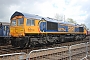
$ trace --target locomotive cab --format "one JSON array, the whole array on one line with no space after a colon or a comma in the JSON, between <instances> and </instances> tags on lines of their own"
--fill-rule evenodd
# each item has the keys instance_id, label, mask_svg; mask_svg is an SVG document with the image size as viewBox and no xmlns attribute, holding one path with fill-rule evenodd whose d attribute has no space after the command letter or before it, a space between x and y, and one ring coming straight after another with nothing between
<instances>
[{"instance_id":1,"label":"locomotive cab","mask_svg":"<svg viewBox=\"0 0 90 60\"><path fill-rule=\"evenodd\" d=\"M31 14L31 17L29 14L29 17L26 15L19 12L15 12L12 16L11 18L10 31L11 36L16 37L23 37L28 35L29 33L29 35L32 34L38 34L40 31L39 23L41 18L40 19L34 18Z\"/></svg>"},{"instance_id":2,"label":"locomotive cab","mask_svg":"<svg viewBox=\"0 0 90 60\"><path fill-rule=\"evenodd\" d=\"M35 34L39 32L39 28L38 24L39 20L30 18L26 19L26 18L22 16L22 18L18 18L16 17L11 20L10 31L11 35L15 37L22 37L29 34L33 34L31 33ZM18 17L20 17L19 15Z\"/></svg>"}]
</instances>

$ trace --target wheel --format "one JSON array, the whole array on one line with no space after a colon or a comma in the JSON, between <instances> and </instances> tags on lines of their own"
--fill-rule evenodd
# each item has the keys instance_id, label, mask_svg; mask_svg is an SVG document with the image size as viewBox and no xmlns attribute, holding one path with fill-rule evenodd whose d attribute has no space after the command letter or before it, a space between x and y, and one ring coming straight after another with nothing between
<instances>
[{"instance_id":1,"label":"wheel","mask_svg":"<svg viewBox=\"0 0 90 60\"><path fill-rule=\"evenodd\" d=\"M11 40L11 43L13 47L15 47L24 48L28 46L28 40L24 38L15 38Z\"/></svg>"},{"instance_id":2,"label":"wheel","mask_svg":"<svg viewBox=\"0 0 90 60\"><path fill-rule=\"evenodd\" d=\"M14 47L18 47L18 43L17 45L18 41L17 43L16 39L12 39L11 41L11 45Z\"/></svg>"},{"instance_id":3,"label":"wheel","mask_svg":"<svg viewBox=\"0 0 90 60\"><path fill-rule=\"evenodd\" d=\"M29 47L30 42L28 38L22 38L19 42L19 47L21 48L25 48Z\"/></svg>"}]
</instances>

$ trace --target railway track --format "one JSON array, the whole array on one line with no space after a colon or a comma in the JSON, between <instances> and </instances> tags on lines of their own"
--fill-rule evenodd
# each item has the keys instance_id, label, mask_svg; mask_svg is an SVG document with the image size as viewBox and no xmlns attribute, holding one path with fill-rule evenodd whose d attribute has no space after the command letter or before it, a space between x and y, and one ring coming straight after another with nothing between
<instances>
[{"instance_id":1,"label":"railway track","mask_svg":"<svg viewBox=\"0 0 90 60\"><path fill-rule=\"evenodd\" d=\"M56 47L59 46L57 47L66 46L70 46L76 44L88 42L90 40L84 40L80 41L70 42L64 43L56 44L45 46L47 45L45 45L38 47L32 47L23 49L17 48L15 48L10 45L4 46L0 46L0 55L3 54L7 54L14 53L18 52L16 53L20 52L24 52L28 54L30 51L35 50L41 49L50 48Z\"/></svg>"},{"instance_id":2,"label":"railway track","mask_svg":"<svg viewBox=\"0 0 90 60\"><path fill-rule=\"evenodd\" d=\"M0 46L0 55L4 54L19 53L19 52L25 52L26 54L24 55L25 58L24 59L28 58L26 56L27 56L26 54L29 54L30 51L32 51L32 50L38 50L39 49L53 48L58 46L58 47L61 47L61 46L71 46L71 45L80 44L81 43L89 42L88 38L87 40L82 40L83 41L67 42L67 43L61 43L61 44L53 44L53 45L48 45L48 46L45 46L45 45L41 47L31 47L31 48L25 48L26 49L14 48L10 45L4 47L4 46ZM45 59L45 60L50 60L51 59L51 60L55 60L55 59L58 60L59 59L59 60L67 60L70 59L70 56L68 51L68 48L64 48L60 50L57 48L57 50L54 50L54 51L49 51L49 52L53 52L48 54L45 54L45 53L48 53L48 52L45 51L45 52L42 51L42 52L39 53L36 53L36 52L31 55L30 55L30 59L33 60L33 59L38 60L39 59L39 60L42 60ZM74 57L80 54L83 54L84 55L85 54L85 51L83 51L77 54L74 54L71 57ZM79 47L80 48L72 49L72 51L78 51L79 49L85 49L84 45L83 47ZM39 54L40 56L38 56ZM1 59L2 57L0 57ZM19 55L16 55L19 56ZM42 55L42 54L44 54ZM52 58L52 57L54 57ZM54 59L54 58L56 58ZM59 50L59 51L58 50ZM54 53L53 53L54 52ZM41 54L41 55L40 54ZM73 60L74 60L74 59Z\"/></svg>"},{"instance_id":3,"label":"railway track","mask_svg":"<svg viewBox=\"0 0 90 60\"><path fill-rule=\"evenodd\" d=\"M20 57L24 60L28 59L29 60L77 60L84 59L84 60L86 59L82 58L86 56L86 43L79 43L81 44L76 44L71 46L67 46L57 47L44 49L40 49L31 51L30 53L30 50L28 54L23 53L25 54L19 55L19 54L15 56L16 55L10 56L7 58L13 59L20 60L17 58L21 58ZM90 43L88 43L87 47L90 48ZM90 49L88 49L88 52L90 52ZM0 57L0 60L1 60L2 57ZM8 57L4 57L6 58ZM9 59L7 59L7 60L8 60Z\"/></svg>"}]
</instances>

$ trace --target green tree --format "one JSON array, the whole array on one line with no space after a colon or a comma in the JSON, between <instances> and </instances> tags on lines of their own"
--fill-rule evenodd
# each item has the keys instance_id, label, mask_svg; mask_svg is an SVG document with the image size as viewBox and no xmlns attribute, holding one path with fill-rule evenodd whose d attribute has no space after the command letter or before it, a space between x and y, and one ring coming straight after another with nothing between
<instances>
[{"instance_id":1,"label":"green tree","mask_svg":"<svg viewBox=\"0 0 90 60\"><path fill-rule=\"evenodd\" d=\"M75 22L72 18L67 18L67 20L68 22L76 24L76 20Z\"/></svg>"},{"instance_id":2,"label":"green tree","mask_svg":"<svg viewBox=\"0 0 90 60\"><path fill-rule=\"evenodd\" d=\"M62 21L63 19L63 15L61 15L57 13L56 12L55 19L60 20Z\"/></svg>"},{"instance_id":3,"label":"green tree","mask_svg":"<svg viewBox=\"0 0 90 60\"><path fill-rule=\"evenodd\" d=\"M82 26L88 30L90 29L88 28L86 28L88 27L84 24L81 24L81 26Z\"/></svg>"}]
</instances>

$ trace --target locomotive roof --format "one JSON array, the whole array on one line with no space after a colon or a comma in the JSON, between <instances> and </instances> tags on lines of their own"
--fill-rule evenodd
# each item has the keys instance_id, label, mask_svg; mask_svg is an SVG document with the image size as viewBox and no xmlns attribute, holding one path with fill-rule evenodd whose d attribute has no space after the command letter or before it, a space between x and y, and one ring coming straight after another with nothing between
<instances>
[{"instance_id":1,"label":"locomotive roof","mask_svg":"<svg viewBox=\"0 0 90 60\"><path fill-rule=\"evenodd\" d=\"M55 19L47 17L44 17L33 14L23 13L16 11L11 17L11 19L15 17L16 16L23 16L27 18L33 18L41 20L43 18L47 21L59 23L66 24L70 24L75 26L76 25L68 22L59 21Z\"/></svg>"},{"instance_id":2,"label":"locomotive roof","mask_svg":"<svg viewBox=\"0 0 90 60\"><path fill-rule=\"evenodd\" d=\"M1 25L10 25L10 23L6 22L0 22L1 23L3 24Z\"/></svg>"},{"instance_id":3,"label":"locomotive roof","mask_svg":"<svg viewBox=\"0 0 90 60\"><path fill-rule=\"evenodd\" d=\"M34 14L30 14L18 12L16 11L11 17L11 19L15 17L16 16L23 16L27 18L33 18L41 20L43 18L47 21L54 22L60 22L58 21L55 19L43 17L39 16ZM63 21L59 21L61 22Z\"/></svg>"},{"instance_id":4,"label":"locomotive roof","mask_svg":"<svg viewBox=\"0 0 90 60\"><path fill-rule=\"evenodd\" d=\"M16 11L11 17L11 19L15 17L16 16L23 16L27 18L31 18L40 19L44 17L42 17L37 15L24 13L18 12Z\"/></svg>"}]
</instances>

